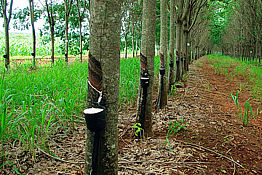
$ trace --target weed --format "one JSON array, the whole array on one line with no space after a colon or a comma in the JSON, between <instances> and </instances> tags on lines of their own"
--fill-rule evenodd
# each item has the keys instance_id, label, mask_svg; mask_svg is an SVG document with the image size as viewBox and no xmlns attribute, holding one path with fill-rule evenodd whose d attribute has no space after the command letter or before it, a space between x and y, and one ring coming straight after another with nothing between
<instances>
[{"instance_id":1,"label":"weed","mask_svg":"<svg viewBox=\"0 0 262 175\"><path fill-rule=\"evenodd\" d=\"M186 129L185 123L183 119L182 119L179 121L170 122L168 123L169 125L169 129L167 133L166 138L167 144L168 144L171 151L174 152L169 141L169 138L173 136L181 130L184 129Z\"/></svg>"},{"instance_id":2,"label":"weed","mask_svg":"<svg viewBox=\"0 0 262 175\"><path fill-rule=\"evenodd\" d=\"M233 100L235 105L238 112L238 118L240 117L241 121L242 119L243 126L244 126L248 127L250 118L250 116L253 116L254 115L250 102L251 99L249 99L245 102L244 106L244 110L243 113L238 100L240 92L238 91L237 90L235 97L232 93L231 96ZM257 97L252 97L255 98Z\"/></svg>"},{"instance_id":3,"label":"weed","mask_svg":"<svg viewBox=\"0 0 262 175\"><path fill-rule=\"evenodd\" d=\"M143 138L141 134L143 133L143 129L141 127L141 123L137 123L133 126L131 127L135 128L135 135L136 137Z\"/></svg>"},{"instance_id":4,"label":"weed","mask_svg":"<svg viewBox=\"0 0 262 175\"><path fill-rule=\"evenodd\" d=\"M173 98L175 95L175 93L177 89L175 85L172 85L171 88L170 94L171 94Z\"/></svg>"},{"instance_id":5,"label":"weed","mask_svg":"<svg viewBox=\"0 0 262 175\"><path fill-rule=\"evenodd\" d=\"M243 125L248 127L249 123L249 117L253 115L254 115L252 108L250 104L250 99L249 99L245 102L244 109L244 113L242 117Z\"/></svg>"},{"instance_id":6,"label":"weed","mask_svg":"<svg viewBox=\"0 0 262 175\"><path fill-rule=\"evenodd\" d=\"M232 92L231 95L231 96L237 109L239 108L239 104L238 100L240 92L241 91L237 91L235 97Z\"/></svg>"}]
</instances>

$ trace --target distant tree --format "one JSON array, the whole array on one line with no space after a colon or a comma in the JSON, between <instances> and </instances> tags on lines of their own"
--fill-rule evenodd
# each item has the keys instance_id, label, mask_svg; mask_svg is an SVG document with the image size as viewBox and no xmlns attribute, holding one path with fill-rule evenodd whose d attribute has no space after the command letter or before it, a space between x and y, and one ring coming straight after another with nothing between
<instances>
[{"instance_id":1,"label":"distant tree","mask_svg":"<svg viewBox=\"0 0 262 175\"><path fill-rule=\"evenodd\" d=\"M7 70L9 67L10 62L10 58L9 41L9 26L12 15L13 0L10 1L10 3L8 3L8 0L1 0L0 2L1 4L0 9L1 15L4 19L5 38L5 56L4 54L5 62L5 66ZM9 5L9 10L8 8Z\"/></svg>"},{"instance_id":2,"label":"distant tree","mask_svg":"<svg viewBox=\"0 0 262 175\"><path fill-rule=\"evenodd\" d=\"M65 10L64 12L65 16L65 62L68 62L68 49L69 45L68 34L68 29L69 17L73 3L74 0L64 0L64 4Z\"/></svg>"},{"instance_id":3,"label":"distant tree","mask_svg":"<svg viewBox=\"0 0 262 175\"><path fill-rule=\"evenodd\" d=\"M78 10L82 11L81 12L82 17L81 21L82 51L82 55L83 53L84 55L83 50L87 50L89 46L89 21L88 19L89 13L87 10L90 4L83 0L79 0L79 10L77 5L77 1L74 1L73 5L72 5L70 14L68 18L68 54L74 55L78 55L81 51L80 47L80 34L79 15ZM59 48L61 49L55 51L61 54L65 54L65 44L67 43L65 39L65 5L63 1L53 1L53 15L55 19L54 36L57 40L63 41L64 42L60 42ZM46 14L45 22L43 26L40 30L40 33L43 44L44 43L48 42L50 39L50 28L49 21L47 16ZM87 7L85 9L85 5L86 3Z\"/></svg>"},{"instance_id":4,"label":"distant tree","mask_svg":"<svg viewBox=\"0 0 262 175\"><path fill-rule=\"evenodd\" d=\"M35 66L36 66L36 32L34 24L40 18L42 14L42 9L39 8L34 1L35 0L28 0L29 4L29 6L23 9L18 8L14 9L13 16L14 20L13 25L14 28L18 30L28 30L31 25L32 31L32 41L33 47L31 55L32 55L32 65Z\"/></svg>"},{"instance_id":5,"label":"distant tree","mask_svg":"<svg viewBox=\"0 0 262 175\"><path fill-rule=\"evenodd\" d=\"M86 16L85 14L88 9L89 11L89 6L90 4L85 0L76 0L77 2L77 10L78 14L79 30L79 35L80 51L80 60L82 63L83 50L83 46L82 31L82 23L84 19Z\"/></svg>"},{"instance_id":6,"label":"distant tree","mask_svg":"<svg viewBox=\"0 0 262 175\"><path fill-rule=\"evenodd\" d=\"M124 45L123 47L125 51L125 58L127 58L127 54L128 48L132 48L133 57L135 57L136 54L137 56L138 44L139 46L139 41L141 38L141 33L142 7L142 2L137 0L127 0L123 2L122 11L122 37L124 40Z\"/></svg>"},{"instance_id":7,"label":"distant tree","mask_svg":"<svg viewBox=\"0 0 262 175\"><path fill-rule=\"evenodd\" d=\"M32 61L33 66L36 66L36 60L35 62L36 54L36 35L34 23L35 21L35 17L34 12L35 14L34 7L34 0L29 0L30 15L31 19L32 35L33 44Z\"/></svg>"},{"instance_id":8,"label":"distant tree","mask_svg":"<svg viewBox=\"0 0 262 175\"><path fill-rule=\"evenodd\" d=\"M51 39L51 57L52 63L54 63L55 57L55 44L54 46L55 42L55 27L54 10L54 4L53 0L45 0L45 9L47 13L48 21L50 29Z\"/></svg>"},{"instance_id":9,"label":"distant tree","mask_svg":"<svg viewBox=\"0 0 262 175\"><path fill-rule=\"evenodd\" d=\"M125 58L129 57L128 56L128 35L130 32L131 25L130 27L131 21L131 17L130 10L131 12L132 1L130 0L126 0L128 1L123 1L122 10L122 31L125 43Z\"/></svg>"},{"instance_id":10,"label":"distant tree","mask_svg":"<svg viewBox=\"0 0 262 175\"><path fill-rule=\"evenodd\" d=\"M187 16L184 22L183 35L183 41L182 48L185 61L184 59L183 71L182 69L183 74L187 71L189 70L190 52L190 43L191 38L190 37L190 33L195 25L201 9L207 4L207 0L195 0L190 2L188 15Z\"/></svg>"}]
</instances>

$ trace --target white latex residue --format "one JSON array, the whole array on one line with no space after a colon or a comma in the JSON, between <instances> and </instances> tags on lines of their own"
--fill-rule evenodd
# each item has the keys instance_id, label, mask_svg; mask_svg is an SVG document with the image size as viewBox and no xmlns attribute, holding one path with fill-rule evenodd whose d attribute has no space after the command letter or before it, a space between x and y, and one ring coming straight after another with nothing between
<instances>
[{"instance_id":1,"label":"white latex residue","mask_svg":"<svg viewBox=\"0 0 262 175\"><path fill-rule=\"evenodd\" d=\"M97 108L89 108L84 110L84 114L95 114L103 111L105 109Z\"/></svg>"}]
</instances>

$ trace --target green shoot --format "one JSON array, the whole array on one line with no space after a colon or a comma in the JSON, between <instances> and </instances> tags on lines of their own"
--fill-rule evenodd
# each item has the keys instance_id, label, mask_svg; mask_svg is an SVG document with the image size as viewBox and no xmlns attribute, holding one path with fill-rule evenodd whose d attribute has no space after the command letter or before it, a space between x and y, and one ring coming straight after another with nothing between
<instances>
[{"instance_id":1,"label":"green shoot","mask_svg":"<svg viewBox=\"0 0 262 175\"><path fill-rule=\"evenodd\" d=\"M135 128L135 136L138 137L140 133L141 134L143 130L141 127L141 124L139 123L137 123L133 126L131 127Z\"/></svg>"}]
</instances>

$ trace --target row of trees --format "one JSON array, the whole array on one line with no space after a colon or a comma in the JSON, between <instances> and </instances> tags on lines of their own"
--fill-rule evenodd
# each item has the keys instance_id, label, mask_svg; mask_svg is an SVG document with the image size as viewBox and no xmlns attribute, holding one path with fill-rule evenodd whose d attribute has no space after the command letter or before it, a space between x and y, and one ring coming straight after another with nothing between
<instances>
[{"instance_id":1,"label":"row of trees","mask_svg":"<svg viewBox=\"0 0 262 175\"><path fill-rule=\"evenodd\" d=\"M54 62L55 51L54 48L55 39L58 37L65 42L63 46L61 46L62 52L65 56L65 61L68 61L68 54L80 55L80 60L82 60L83 49L87 50L89 46L89 1L81 0L61 0L57 1L51 0L42 0L38 1L32 0L28 0L28 7L24 9L12 9L13 0L1 0L0 11L5 20L5 28L6 42L9 41L9 27L10 21L14 23L14 28L22 30L29 29L31 26L32 34L32 40L33 48L32 52L33 60L33 65L35 65L36 51L36 35L35 24L40 18L45 21L43 28L40 29L40 35L43 43L51 41L52 48L51 55L52 62ZM207 0L203 1L194 0L190 1L173 2L168 0L166 4L167 8L167 21L166 19L168 33L167 37L170 41L169 43L170 51L176 48L179 58L190 56L190 50L200 47L200 43L197 43L198 39L190 35L200 32L195 32L199 22L204 22L198 18L199 14L204 13L205 7ZM125 52L125 57L127 57L127 51L132 49L133 57L138 55L141 46L142 24L142 15L143 1L137 0L128 0L123 2L121 9L121 20L122 24L121 31L121 47ZM163 16L160 10L160 0L157 0L156 11L156 33L155 42L157 50L160 52L160 35L161 22ZM8 67L10 54L8 48L10 47L6 44L6 67ZM175 9L170 7L175 5L180 8ZM176 69L181 69L182 62ZM174 76L174 72L170 72L170 76ZM181 77L177 72L178 81ZM196 40L194 48L193 49L194 40ZM178 38L176 42L173 38ZM171 58L173 61L174 54ZM184 36L185 40L180 36ZM183 50L185 54L181 54Z\"/></svg>"},{"instance_id":2,"label":"row of trees","mask_svg":"<svg viewBox=\"0 0 262 175\"><path fill-rule=\"evenodd\" d=\"M56 37L60 37L64 42L64 49L65 61L68 62L69 48L75 45L79 46L77 51L80 56L80 60L82 60L83 46L83 42L87 39L83 36L87 36L88 27L84 26L87 28L84 34L82 32L82 23L89 23L85 21L89 15L88 11L89 7L89 2L84 0L63 0L59 1L51 0L41 0L36 2L33 0L28 0L28 6L24 9L13 9L13 0L1 0L0 9L0 17L4 17L5 39L6 44L5 47L5 67L8 68L10 63L9 42L9 29L11 18L14 18L14 28L22 30L27 30L31 25L32 35L32 42L33 46L32 55L32 63L35 67L36 51L36 35L35 22L41 18L45 21L44 27L40 31L40 35L43 42L47 42L51 41L52 44L51 57L52 62L54 63L55 57L55 53L54 46Z\"/></svg>"},{"instance_id":3,"label":"row of trees","mask_svg":"<svg viewBox=\"0 0 262 175\"><path fill-rule=\"evenodd\" d=\"M262 48L262 0L241 0L237 1L228 1L229 6L225 10L226 12L224 28L228 31L224 33L222 42L221 43L221 48L224 54L228 54L235 57L254 59L258 59L261 60Z\"/></svg>"},{"instance_id":4,"label":"row of trees","mask_svg":"<svg viewBox=\"0 0 262 175\"><path fill-rule=\"evenodd\" d=\"M122 34L126 37L130 32L132 37L132 48L134 55L136 50L135 43L139 43L140 33L141 35L140 66L140 84L138 96L137 117L137 122L141 123L142 131L142 136L147 137L153 135L152 127L152 123L154 71L155 46L157 45L157 21L160 16L160 68L158 108L161 109L165 107L167 103L168 89L170 90L175 81L181 80L183 74L188 70L188 66L191 61L191 54L196 49L192 47L192 42L196 45L200 44L197 38L192 39L193 34L192 31L198 31L207 26L206 19L198 16L206 13L208 1L196 0L182 0L184 1L166 0L154 1L150 0L121 2L121 0L93 0L91 4L90 12L91 16L90 21L90 39L89 62L89 79L90 83L88 93L88 102L89 106L94 106L101 91L103 95L102 103L106 108L106 125L105 130L101 132L98 161L98 166L96 170L96 174L117 174L117 167L118 141L117 137L118 107L117 103L119 90L120 52L120 40L121 18L122 20ZM91 133L87 131L86 154L86 164L85 173L90 175L91 167L91 159L93 138ZM139 22L141 13L135 13L140 7L142 11L141 22ZM168 53L169 55L169 74L167 74L168 66ZM119 10L121 6L128 11ZM200 25L203 23L202 27L195 28L196 25ZM176 47L176 58L174 55ZM158 4L160 10L158 13ZM139 27L142 23L142 29ZM127 51L127 43L125 47ZM176 64L176 72L174 70ZM147 88L146 92L143 88Z\"/></svg>"}]
</instances>

